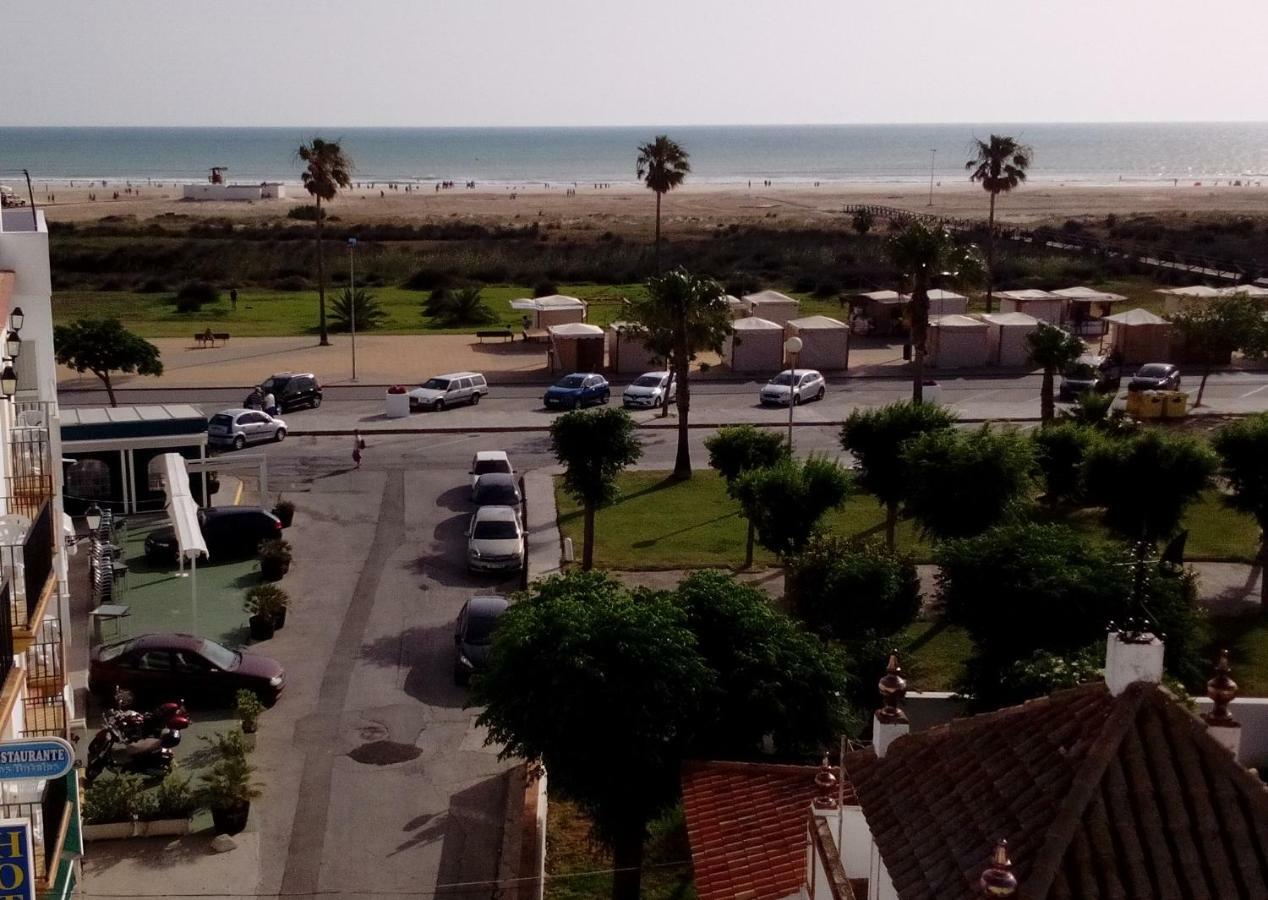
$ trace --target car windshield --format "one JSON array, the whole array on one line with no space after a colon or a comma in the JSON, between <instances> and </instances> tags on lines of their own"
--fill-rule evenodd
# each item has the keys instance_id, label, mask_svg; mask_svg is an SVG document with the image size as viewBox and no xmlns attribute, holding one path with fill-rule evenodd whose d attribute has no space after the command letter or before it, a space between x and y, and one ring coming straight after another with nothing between
<instances>
[{"instance_id":1,"label":"car windshield","mask_svg":"<svg viewBox=\"0 0 1268 900\"><path fill-rule=\"evenodd\" d=\"M262 387L266 392L270 392L276 394L282 392L289 383L291 379L288 377L275 377L267 380L263 383Z\"/></svg>"},{"instance_id":2,"label":"car windshield","mask_svg":"<svg viewBox=\"0 0 1268 900\"><path fill-rule=\"evenodd\" d=\"M220 644L204 639L199 649L200 655L213 665L223 670L235 669L239 660L239 654L226 648Z\"/></svg>"},{"instance_id":3,"label":"car windshield","mask_svg":"<svg viewBox=\"0 0 1268 900\"><path fill-rule=\"evenodd\" d=\"M467 644L482 646L490 644L498 620L497 616L473 616L468 619L465 639Z\"/></svg>"},{"instance_id":4,"label":"car windshield","mask_svg":"<svg viewBox=\"0 0 1268 900\"><path fill-rule=\"evenodd\" d=\"M514 485L508 484L478 484L476 488L475 497L477 503L484 505L513 505L518 502Z\"/></svg>"},{"instance_id":5,"label":"car windshield","mask_svg":"<svg viewBox=\"0 0 1268 900\"><path fill-rule=\"evenodd\" d=\"M488 540L504 540L515 539L518 535L515 523L506 521L483 521L477 523L474 532L474 538Z\"/></svg>"},{"instance_id":6,"label":"car windshield","mask_svg":"<svg viewBox=\"0 0 1268 900\"><path fill-rule=\"evenodd\" d=\"M556 385L557 387L570 388L579 388L583 386L584 382L584 377L580 375L570 375L560 380Z\"/></svg>"},{"instance_id":7,"label":"car windshield","mask_svg":"<svg viewBox=\"0 0 1268 900\"><path fill-rule=\"evenodd\" d=\"M102 661L109 661L117 658L133 648L135 641L124 641L124 642L102 647L99 652L99 659Z\"/></svg>"},{"instance_id":8,"label":"car windshield","mask_svg":"<svg viewBox=\"0 0 1268 900\"><path fill-rule=\"evenodd\" d=\"M1067 378L1077 380L1093 380L1096 375L1096 371L1091 365L1085 364L1075 364L1068 369L1066 373Z\"/></svg>"},{"instance_id":9,"label":"car windshield","mask_svg":"<svg viewBox=\"0 0 1268 900\"><path fill-rule=\"evenodd\" d=\"M450 383L449 380L441 378L431 378L422 384L422 388L426 389L443 391L448 389Z\"/></svg>"},{"instance_id":10,"label":"car windshield","mask_svg":"<svg viewBox=\"0 0 1268 900\"><path fill-rule=\"evenodd\" d=\"M219 426L231 426L234 420L232 416L225 414L216 414L211 419L209 424Z\"/></svg>"},{"instance_id":11,"label":"car windshield","mask_svg":"<svg viewBox=\"0 0 1268 900\"><path fill-rule=\"evenodd\" d=\"M644 375L636 379L631 386L648 387L656 387L660 385L662 380L662 376Z\"/></svg>"},{"instance_id":12,"label":"car windshield","mask_svg":"<svg viewBox=\"0 0 1268 900\"><path fill-rule=\"evenodd\" d=\"M794 378L792 374L787 372L783 372L771 379L769 383L772 385L783 386L791 386L794 382Z\"/></svg>"},{"instance_id":13,"label":"car windshield","mask_svg":"<svg viewBox=\"0 0 1268 900\"><path fill-rule=\"evenodd\" d=\"M474 468L474 474L479 475L494 473L511 473L511 468L509 462L504 459L487 459L477 461Z\"/></svg>"},{"instance_id":14,"label":"car windshield","mask_svg":"<svg viewBox=\"0 0 1268 900\"><path fill-rule=\"evenodd\" d=\"M1146 378L1160 378L1165 377L1168 373L1167 367L1162 365L1147 365L1139 369L1138 376Z\"/></svg>"}]
</instances>

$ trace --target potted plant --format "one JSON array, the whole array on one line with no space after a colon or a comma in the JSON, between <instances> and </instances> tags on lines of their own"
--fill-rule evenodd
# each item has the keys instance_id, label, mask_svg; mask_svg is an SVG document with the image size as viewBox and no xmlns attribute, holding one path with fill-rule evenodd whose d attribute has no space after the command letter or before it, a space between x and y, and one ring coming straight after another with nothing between
<instances>
[{"instance_id":1,"label":"potted plant","mask_svg":"<svg viewBox=\"0 0 1268 900\"><path fill-rule=\"evenodd\" d=\"M292 552L291 545L283 539L272 539L261 543L259 549L259 559L261 570L261 576L267 581L278 581L288 572L292 559Z\"/></svg>"},{"instance_id":2,"label":"potted plant","mask_svg":"<svg viewBox=\"0 0 1268 900\"><path fill-rule=\"evenodd\" d=\"M410 400L405 385L397 384L387 388L385 399L385 418L403 418L408 416L410 412Z\"/></svg>"},{"instance_id":3,"label":"potted plant","mask_svg":"<svg viewBox=\"0 0 1268 900\"><path fill-rule=\"evenodd\" d=\"M137 833L139 817L149 813L153 803L153 796L143 790L144 784L141 776L130 774L115 774L99 778L85 788L82 814L85 840L106 840L132 837Z\"/></svg>"},{"instance_id":4,"label":"potted plant","mask_svg":"<svg viewBox=\"0 0 1268 900\"><path fill-rule=\"evenodd\" d=\"M279 520L284 528L290 527L293 522L295 510L295 504L288 500L279 499L273 508L272 512Z\"/></svg>"},{"instance_id":5,"label":"potted plant","mask_svg":"<svg viewBox=\"0 0 1268 900\"><path fill-rule=\"evenodd\" d=\"M273 636L277 626L277 620L280 615L284 615L284 592L272 585L265 584L254 587L247 592L244 599L244 609L250 614L248 620L251 638L256 641L268 640Z\"/></svg>"},{"instance_id":6,"label":"potted plant","mask_svg":"<svg viewBox=\"0 0 1268 900\"><path fill-rule=\"evenodd\" d=\"M188 776L181 773L174 768L153 791L151 809L141 816L144 837L183 835L189 832L191 816L198 804Z\"/></svg>"},{"instance_id":7,"label":"potted plant","mask_svg":"<svg viewBox=\"0 0 1268 900\"><path fill-rule=\"evenodd\" d=\"M258 730L258 720L264 709L263 704L255 692L248 689L239 689L236 694L236 704L238 717L241 721L242 731L247 735L253 735Z\"/></svg>"},{"instance_id":8,"label":"potted plant","mask_svg":"<svg viewBox=\"0 0 1268 900\"><path fill-rule=\"evenodd\" d=\"M249 815L251 801L260 795L260 785L251 779L255 769L247 762L247 743L242 731L236 730L206 738L218 758L209 771L201 776L200 796L203 804L211 810L214 828L218 834L237 834L245 828Z\"/></svg>"}]
</instances>

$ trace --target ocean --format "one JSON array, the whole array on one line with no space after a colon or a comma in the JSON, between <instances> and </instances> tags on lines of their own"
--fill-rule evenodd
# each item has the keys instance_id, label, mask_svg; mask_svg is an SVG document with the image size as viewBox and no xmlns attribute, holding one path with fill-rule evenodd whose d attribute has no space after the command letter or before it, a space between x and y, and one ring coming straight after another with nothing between
<instances>
[{"instance_id":1,"label":"ocean","mask_svg":"<svg viewBox=\"0 0 1268 900\"><path fill-rule=\"evenodd\" d=\"M694 183L736 184L767 179L780 183L837 182L921 182L933 175L940 180L963 178L971 139L995 132L1014 135L1035 148L1031 179L1088 184L1151 181L1268 178L1268 122L1261 123L995 124L547 128L78 128L0 127L0 181L15 182L24 167L38 180L203 181L210 166L227 166L229 181L251 183L267 180L296 182L299 170L293 151L314 134L341 141L354 163L357 182L427 182L441 180L501 184L633 183L636 146L666 132L690 152Z\"/></svg>"}]
</instances>

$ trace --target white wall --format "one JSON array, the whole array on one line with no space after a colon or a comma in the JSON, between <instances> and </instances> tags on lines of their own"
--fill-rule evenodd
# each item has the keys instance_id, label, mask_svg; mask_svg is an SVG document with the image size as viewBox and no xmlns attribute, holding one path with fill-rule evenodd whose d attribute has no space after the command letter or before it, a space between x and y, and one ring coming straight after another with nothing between
<instances>
[{"instance_id":1,"label":"white wall","mask_svg":"<svg viewBox=\"0 0 1268 900\"><path fill-rule=\"evenodd\" d=\"M182 193L183 199L205 201L247 201L265 199L265 188L260 185L214 184L208 182L183 185Z\"/></svg>"}]
</instances>

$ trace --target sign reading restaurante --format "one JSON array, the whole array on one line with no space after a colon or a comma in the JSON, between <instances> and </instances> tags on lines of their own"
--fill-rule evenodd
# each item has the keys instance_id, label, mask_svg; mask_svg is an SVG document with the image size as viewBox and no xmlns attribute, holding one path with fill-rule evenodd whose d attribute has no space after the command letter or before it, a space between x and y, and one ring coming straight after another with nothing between
<instances>
[{"instance_id":1,"label":"sign reading restaurante","mask_svg":"<svg viewBox=\"0 0 1268 900\"><path fill-rule=\"evenodd\" d=\"M54 737L35 739L7 741L0 742L0 782L5 781L36 779L43 780L59 778L67 773L73 767L75 758L74 750L68 741Z\"/></svg>"}]
</instances>

